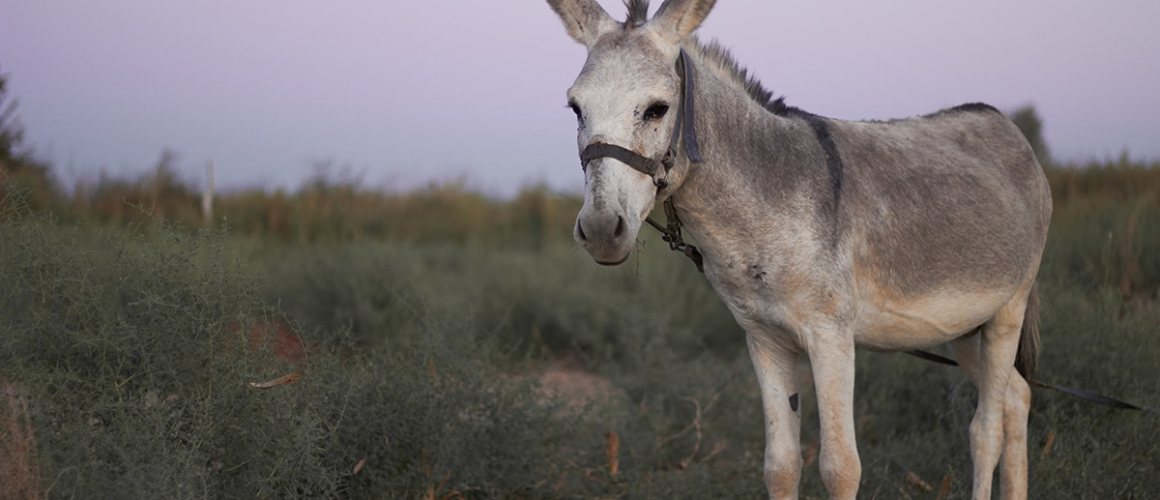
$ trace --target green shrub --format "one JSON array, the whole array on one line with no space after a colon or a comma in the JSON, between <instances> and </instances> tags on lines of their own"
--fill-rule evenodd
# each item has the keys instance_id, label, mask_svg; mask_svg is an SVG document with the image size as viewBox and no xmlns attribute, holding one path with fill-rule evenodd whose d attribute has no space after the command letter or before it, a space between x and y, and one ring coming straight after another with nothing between
<instances>
[{"instance_id":1,"label":"green shrub","mask_svg":"<svg viewBox=\"0 0 1160 500\"><path fill-rule=\"evenodd\" d=\"M566 426L548 403L537 404L527 384L500 378L485 365L487 345L452 344L447 338L467 339L433 328L424 330L426 341L404 348L360 354L317 352L302 366L275 358L273 346L253 342L250 325L269 324L280 316L263 304L242 265L226 251L222 234L203 232L193 237L165 229L144 235L104 232L92 234L33 217L18 217L0 226L0 365L0 376L26 385L45 487L53 498L310 498L362 496L415 499L435 485L490 499L502 492L533 491ZM302 377L296 382L260 391L251 385L294 372ZM359 475L351 475L355 463L367 459ZM496 461L478 460L480 452Z\"/></svg>"}]
</instances>

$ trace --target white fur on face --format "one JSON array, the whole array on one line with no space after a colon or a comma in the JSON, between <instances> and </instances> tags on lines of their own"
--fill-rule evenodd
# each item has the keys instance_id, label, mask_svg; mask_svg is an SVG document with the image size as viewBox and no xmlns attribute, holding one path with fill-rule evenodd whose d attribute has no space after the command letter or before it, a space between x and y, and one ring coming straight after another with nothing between
<instances>
[{"instance_id":1,"label":"white fur on face","mask_svg":"<svg viewBox=\"0 0 1160 500\"><path fill-rule=\"evenodd\" d=\"M578 129L577 145L580 152L591 143L608 143L632 150L644 156L659 159L667 148L677 109L676 97L678 84L675 73L666 60L653 60L637 50L615 47L590 54L584 70L568 93L570 102L578 105L582 114ZM585 200L575 233L577 241L598 263L609 264L622 262L630 252L641 225L655 203L657 191L652 178L614 159L604 158L591 161L587 166ZM643 119L646 109L657 102L669 106L669 111L662 119L647 121ZM665 51L657 50L646 51L660 59ZM623 218L623 231L617 232L618 218ZM650 43L646 33L646 38L635 42Z\"/></svg>"}]
</instances>

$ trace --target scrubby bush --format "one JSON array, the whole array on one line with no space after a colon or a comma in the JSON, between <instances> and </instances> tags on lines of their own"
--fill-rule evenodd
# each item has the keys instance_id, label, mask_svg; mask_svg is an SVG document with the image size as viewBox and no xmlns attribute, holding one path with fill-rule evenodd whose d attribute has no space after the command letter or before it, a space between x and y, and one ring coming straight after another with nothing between
<instances>
[{"instance_id":1,"label":"scrubby bush","mask_svg":"<svg viewBox=\"0 0 1160 500\"><path fill-rule=\"evenodd\" d=\"M568 427L548 403L536 403L528 384L500 378L485 364L487 345L464 344L472 338L433 328L425 329L425 341L403 348L360 353L316 351L304 365L277 359L269 347L253 342L248 325L270 323L279 315L261 301L249 273L227 250L221 233L188 234L170 230L128 235L116 231L91 233L26 215L0 224L0 378L26 386L44 486L53 497L110 498L313 498L363 496L416 499L435 486L490 499L501 492L532 491L560 441L555 435ZM291 374L296 381L262 390L253 385ZM359 475L352 468L364 458Z\"/></svg>"}]
</instances>

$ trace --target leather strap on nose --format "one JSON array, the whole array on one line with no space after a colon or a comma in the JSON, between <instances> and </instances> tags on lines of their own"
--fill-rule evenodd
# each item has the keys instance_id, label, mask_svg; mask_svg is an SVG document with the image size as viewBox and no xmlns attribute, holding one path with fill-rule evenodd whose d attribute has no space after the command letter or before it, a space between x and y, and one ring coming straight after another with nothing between
<instances>
[{"instance_id":1,"label":"leather strap on nose","mask_svg":"<svg viewBox=\"0 0 1160 500\"><path fill-rule=\"evenodd\" d=\"M673 166L680 142L683 136L686 154L691 162L702 162L694 126L694 82L690 71L691 63L688 55L682 47L676 64L680 82L680 109L675 110L676 118L668 147L663 157L659 160L646 157L626 148L614 144L600 143L589 144L580 155L582 166L585 170L589 161L606 157L615 159L652 178L659 190L668 185L664 178L657 177L662 166L666 175Z\"/></svg>"},{"instance_id":2,"label":"leather strap on nose","mask_svg":"<svg viewBox=\"0 0 1160 500\"><path fill-rule=\"evenodd\" d=\"M582 165L586 167L587 163L592 160L606 157L615 159L653 178L663 163L655 159L645 157L620 146L604 143L594 143L588 145L581 154Z\"/></svg>"}]
</instances>

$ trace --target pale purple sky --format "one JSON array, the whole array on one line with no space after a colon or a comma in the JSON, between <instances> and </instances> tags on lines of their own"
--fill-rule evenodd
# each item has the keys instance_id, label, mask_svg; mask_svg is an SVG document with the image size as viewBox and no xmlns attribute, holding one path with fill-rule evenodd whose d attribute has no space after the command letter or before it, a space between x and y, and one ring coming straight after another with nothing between
<instances>
[{"instance_id":1,"label":"pale purple sky","mask_svg":"<svg viewBox=\"0 0 1160 500\"><path fill-rule=\"evenodd\" d=\"M0 0L0 71L7 74L31 143L69 178L93 178L100 169L123 175L148 170L164 147L180 152L183 175L199 184L204 161L215 160L219 185L298 188L314 160L330 157L364 172L367 185L408 188L465 175L471 186L504 195L537 181L573 191L583 185L575 148L575 123L563 96L583 64L585 49L571 40L544 1L418 0L412 2L357 0ZM1034 102L1045 122L1045 138L1057 159L1114 157L1126 148L1134 158L1160 159L1160 2L1149 0L830 1L720 0L700 32L703 39L718 38L772 90L810 112L843 119L883 119L921 114L964 102L985 101L1004 110ZM619 0L600 0L611 15L623 19L624 8Z\"/></svg>"}]
</instances>

